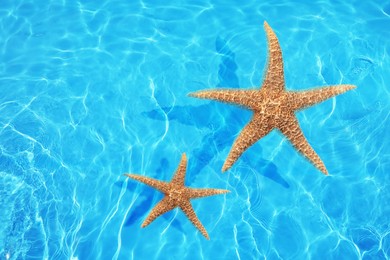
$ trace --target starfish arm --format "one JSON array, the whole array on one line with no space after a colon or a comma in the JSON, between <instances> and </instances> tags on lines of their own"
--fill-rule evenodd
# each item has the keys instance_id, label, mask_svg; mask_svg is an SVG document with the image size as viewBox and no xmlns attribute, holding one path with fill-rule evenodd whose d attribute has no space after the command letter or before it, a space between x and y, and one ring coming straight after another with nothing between
<instances>
[{"instance_id":1,"label":"starfish arm","mask_svg":"<svg viewBox=\"0 0 390 260\"><path fill-rule=\"evenodd\" d=\"M264 23L264 27L266 32L268 47L268 63L266 69L265 79L263 84L263 88L266 89L277 92L284 91L284 79L283 64L282 53L277 36L276 35L266 21Z\"/></svg>"},{"instance_id":2,"label":"starfish arm","mask_svg":"<svg viewBox=\"0 0 390 260\"><path fill-rule=\"evenodd\" d=\"M306 91L299 91L289 92L289 97L292 102L294 110L298 110L306 108L321 102L325 101L325 100L343 93L356 88L356 86L352 85L336 85L334 86L328 86Z\"/></svg>"},{"instance_id":3,"label":"starfish arm","mask_svg":"<svg viewBox=\"0 0 390 260\"><path fill-rule=\"evenodd\" d=\"M193 224L203 235L208 240L209 240L209 236L206 230L196 215L194 210L190 202L189 201L185 201L179 206L188 218Z\"/></svg>"},{"instance_id":4,"label":"starfish arm","mask_svg":"<svg viewBox=\"0 0 390 260\"><path fill-rule=\"evenodd\" d=\"M307 141L302 132L297 120L293 114L286 121L286 123L282 125L279 129L288 139L296 149L315 165L320 171L327 175L328 173L324 164L320 158Z\"/></svg>"},{"instance_id":5,"label":"starfish arm","mask_svg":"<svg viewBox=\"0 0 390 260\"><path fill-rule=\"evenodd\" d=\"M132 179L136 180L145 184L149 186L159 190L164 193L167 193L168 189L167 184L166 182L161 181L151 178L143 176L132 174L123 174L126 176Z\"/></svg>"},{"instance_id":6,"label":"starfish arm","mask_svg":"<svg viewBox=\"0 0 390 260\"><path fill-rule=\"evenodd\" d=\"M172 183L179 185L184 185L186 171L187 161L186 155L187 154L183 153L181 159L181 160L174 176L172 179L171 183Z\"/></svg>"},{"instance_id":7,"label":"starfish arm","mask_svg":"<svg viewBox=\"0 0 390 260\"><path fill-rule=\"evenodd\" d=\"M186 188L189 195L191 199L193 199L205 197L221 194L224 194L230 192L229 190L217 189L198 188Z\"/></svg>"},{"instance_id":8,"label":"starfish arm","mask_svg":"<svg viewBox=\"0 0 390 260\"><path fill-rule=\"evenodd\" d=\"M251 121L246 125L240 134L235 141L224 164L222 168L222 172L224 172L230 168L242 154L244 151L254 144L258 140L266 135L272 130L272 126L264 122L264 116L255 114Z\"/></svg>"},{"instance_id":9,"label":"starfish arm","mask_svg":"<svg viewBox=\"0 0 390 260\"><path fill-rule=\"evenodd\" d=\"M207 99L216 100L221 102L233 104L238 105L245 107L250 108L254 98L259 90L243 89L245 90L229 89L212 89L210 90L205 90L189 93L189 96L203 99Z\"/></svg>"},{"instance_id":10,"label":"starfish arm","mask_svg":"<svg viewBox=\"0 0 390 260\"><path fill-rule=\"evenodd\" d=\"M172 203L170 203L169 199L166 197L164 197L152 210L147 217L143 223L142 223L141 227L146 227L158 217L167 212L175 208L176 206Z\"/></svg>"}]
</instances>

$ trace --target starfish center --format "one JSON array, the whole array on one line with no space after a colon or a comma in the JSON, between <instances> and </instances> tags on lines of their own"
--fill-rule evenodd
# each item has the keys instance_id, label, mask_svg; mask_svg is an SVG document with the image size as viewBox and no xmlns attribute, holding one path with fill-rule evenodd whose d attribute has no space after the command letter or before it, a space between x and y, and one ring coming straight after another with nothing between
<instances>
[{"instance_id":1,"label":"starfish center","mask_svg":"<svg viewBox=\"0 0 390 260\"><path fill-rule=\"evenodd\" d=\"M181 201L184 194L183 190L182 189L178 189L174 188L173 190L172 188L168 194L168 196L172 201L177 202Z\"/></svg>"}]
</instances>

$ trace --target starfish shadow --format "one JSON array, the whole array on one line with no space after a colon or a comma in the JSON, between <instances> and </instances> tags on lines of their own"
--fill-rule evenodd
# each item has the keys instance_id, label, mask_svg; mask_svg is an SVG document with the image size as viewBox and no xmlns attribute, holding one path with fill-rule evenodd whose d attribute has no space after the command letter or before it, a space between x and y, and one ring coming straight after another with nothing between
<instances>
[{"instance_id":1,"label":"starfish shadow","mask_svg":"<svg viewBox=\"0 0 390 260\"><path fill-rule=\"evenodd\" d=\"M286 189L290 187L290 186L286 180L282 178L280 174L278 173L278 169L276 165L271 161L262 159L259 159L256 163L254 167L254 168L258 174L263 175L263 176L272 180ZM249 165L249 158L245 155L243 155L243 160L245 164Z\"/></svg>"},{"instance_id":2,"label":"starfish shadow","mask_svg":"<svg viewBox=\"0 0 390 260\"><path fill-rule=\"evenodd\" d=\"M218 77L219 81L218 86L221 87L239 87L239 81L237 76L236 71L238 67L235 61L235 54L230 49L226 41L219 37L217 37L215 44L217 53L221 56L221 62L219 66Z\"/></svg>"},{"instance_id":3,"label":"starfish shadow","mask_svg":"<svg viewBox=\"0 0 390 260\"><path fill-rule=\"evenodd\" d=\"M243 118L243 111L239 109L224 110L224 117L226 122L236 122L230 125L220 122L216 124L220 128L214 128L213 122L215 115L209 111L219 111L220 107L215 110L210 107L214 106L217 107L221 105L212 102L204 105L169 106L158 109L144 112L144 115L152 119L159 120L166 120L166 114L169 121L176 121L182 124L195 127L209 130L202 139L203 146L194 149L190 156L195 158L189 166L191 172L198 173L211 162L220 151L231 145L244 122L248 118ZM231 87L235 87L239 86L239 81L236 74L237 66L235 59L235 55L230 49L226 41L218 37L215 44L217 53L221 56L221 62L219 66L218 77L219 81L217 86ZM264 160L259 160L256 165L256 169L259 169L260 174L272 180L286 188L290 186L280 175L275 164L270 161ZM186 183L190 184L196 180L196 174L192 174L188 176Z\"/></svg>"}]
</instances>

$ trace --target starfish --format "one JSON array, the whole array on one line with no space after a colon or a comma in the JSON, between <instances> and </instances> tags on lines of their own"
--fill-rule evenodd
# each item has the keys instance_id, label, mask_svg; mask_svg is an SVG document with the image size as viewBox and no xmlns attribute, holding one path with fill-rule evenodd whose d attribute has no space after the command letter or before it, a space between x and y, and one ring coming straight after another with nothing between
<instances>
[{"instance_id":1,"label":"starfish","mask_svg":"<svg viewBox=\"0 0 390 260\"><path fill-rule=\"evenodd\" d=\"M227 190L217 189L191 188L184 186L184 182L187 164L187 159L185 153L183 153L178 167L171 181L169 182L165 182L151 178L133 174L124 174L128 177L141 182L160 191L165 194L164 198L157 204L149 214L141 226L142 227L146 227L158 217L163 214L178 207L182 210L195 227L204 235L206 239L210 239L206 230L196 215L196 214L189 200L193 199L231 192Z\"/></svg>"},{"instance_id":2,"label":"starfish","mask_svg":"<svg viewBox=\"0 0 390 260\"><path fill-rule=\"evenodd\" d=\"M206 90L190 93L189 96L205 99L209 99L241 106L254 112L251 120L244 128L236 139L222 168L222 172L228 170L247 149L260 139L275 129L284 134L294 147L316 166L321 172L327 175L328 171L320 158L309 144L303 134L296 117L295 112L311 106L352 89L357 87L353 85L335 85L303 91L288 91L285 88L282 53L277 37L267 22L263 22L266 33L268 46L268 62L264 80L261 89L255 89L238 90L234 89L216 89Z\"/></svg>"}]
</instances>

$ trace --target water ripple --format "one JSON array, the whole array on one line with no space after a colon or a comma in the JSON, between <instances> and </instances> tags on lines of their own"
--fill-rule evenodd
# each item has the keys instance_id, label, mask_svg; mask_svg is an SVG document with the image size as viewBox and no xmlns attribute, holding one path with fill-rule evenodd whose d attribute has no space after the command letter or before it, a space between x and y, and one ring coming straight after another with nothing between
<instances>
[{"instance_id":1,"label":"water ripple","mask_svg":"<svg viewBox=\"0 0 390 260\"><path fill-rule=\"evenodd\" d=\"M206 259L212 258L235 259L322 258L325 254L331 259L386 259L390 257L389 198L390 147L389 64L390 47L388 43L390 6L386 1L356 1L335 3L323 0L296 3L281 1L276 4L269 1L226 2L222 1L191 1L158 3L154 1L6 1L0 7L0 203L3 209L0 214L0 258L19 259L150 259L164 257ZM187 93L201 89L220 87L242 88L259 87L267 58L266 39L262 25L266 19L278 35L283 52L287 88L296 90L331 84L347 83L358 85L355 90L297 114L304 134L327 165L331 176L323 177L277 132L272 133L250 148L227 174L221 174L220 169L236 136L251 116L250 112L232 106L188 98ZM162 194L143 186L130 183L121 175L128 171L168 181L175 169L175 162L183 151L190 157L186 182L188 186L226 188L232 191L229 195L194 202L195 211L210 234L211 240L206 241L179 210L166 214L144 229L139 226Z\"/></svg>"}]
</instances>

